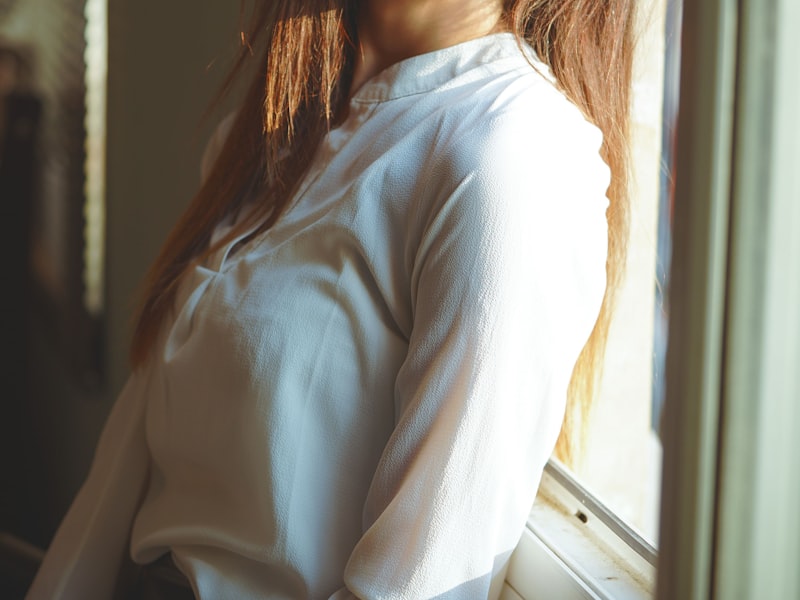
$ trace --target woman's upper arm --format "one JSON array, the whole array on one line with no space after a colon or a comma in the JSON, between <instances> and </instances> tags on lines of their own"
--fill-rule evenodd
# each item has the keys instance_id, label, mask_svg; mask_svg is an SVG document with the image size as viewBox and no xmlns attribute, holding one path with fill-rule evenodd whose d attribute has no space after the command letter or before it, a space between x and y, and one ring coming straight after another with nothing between
<instances>
[{"instance_id":1,"label":"woman's upper arm","mask_svg":"<svg viewBox=\"0 0 800 600\"><path fill-rule=\"evenodd\" d=\"M543 130L542 120L499 119L489 122L477 148L474 139L455 145L432 173L441 193L427 217L412 276L414 323L407 356L396 381L396 428L385 449L373 481L364 511L365 533L351 557L344 581L358 597L486 597L491 579L513 549L522 530L543 468L558 435L571 371L597 317L605 286L607 169L599 157L600 133L581 119L559 136Z\"/></svg>"}]
</instances>

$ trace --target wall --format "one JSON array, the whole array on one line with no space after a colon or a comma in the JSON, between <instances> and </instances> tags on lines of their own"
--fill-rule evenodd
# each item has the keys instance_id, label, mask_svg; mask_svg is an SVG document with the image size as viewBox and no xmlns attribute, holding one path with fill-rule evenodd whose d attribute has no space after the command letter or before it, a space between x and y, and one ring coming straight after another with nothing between
<instances>
[{"instance_id":1,"label":"wall","mask_svg":"<svg viewBox=\"0 0 800 600\"><path fill-rule=\"evenodd\" d=\"M0 409L3 439L3 458L0 464L0 529L45 546L86 474L101 425L127 375L127 351L131 313L136 288L175 219L198 185L200 155L217 117L200 119L229 63L228 58L238 47L238 3L207 0L109 0L106 199L107 203L106 311L99 322L106 369L104 380L87 381L71 362L70 354L79 342L53 334L54 325L35 310L18 318L30 321L26 350L28 373L18 373L26 381L20 398L9 398L6 389ZM82 111L83 0L22 0L0 18L0 33L29 45L39 58L37 85L46 95L46 119L55 126L63 126L63 103L53 89L79 90L77 99L70 94L70 109ZM77 169L79 185L70 187L69 200L54 205L54 215L66 206L80 217L64 229L71 235L82 236L82 171ZM82 165L83 129L72 127L64 140L77 148L66 157ZM81 268L65 271L70 281L80 287ZM62 160L54 162L56 168L67 164ZM58 243L51 236L46 243Z\"/></svg>"},{"instance_id":2,"label":"wall","mask_svg":"<svg viewBox=\"0 0 800 600\"><path fill-rule=\"evenodd\" d=\"M167 233L199 184L200 155L217 119L211 118L201 124L201 118L215 92L232 52L238 48L238 3L189 0L154 1L110 0L109 11L108 136L107 145L107 325L108 389L115 395L127 377L127 348L129 343L131 315L139 283L147 267L154 259Z\"/></svg>"}]
</instances>

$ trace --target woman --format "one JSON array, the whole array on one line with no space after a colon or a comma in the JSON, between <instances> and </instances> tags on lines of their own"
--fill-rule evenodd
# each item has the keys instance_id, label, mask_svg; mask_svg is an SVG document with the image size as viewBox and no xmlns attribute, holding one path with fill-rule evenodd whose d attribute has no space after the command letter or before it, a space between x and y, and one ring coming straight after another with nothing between
<instances>
[{"instance_id":1,"label":"woman","mask_svg":"<svg viewBox=\"0 0 800 600\"><path fill-rule=\"evenodd\" d=\"M56 535L29 598L110 597L120 564L128 553L137 564L151 564L170 555L198 598L487 598L520 536L545 462L557 440L569 385L574 416L593 385L607 321L606 264L612 290L624 235L624 139L630 57L628 1L454 0L286 0L261 3L244 57L265 33L264 61L196 198L176 226L149 275L132 349L134 372L106 424L91 473ZM565 435L579 430L568 418ZM572 446L562 435L562 456Z\"/></svg>"}]
</instances>

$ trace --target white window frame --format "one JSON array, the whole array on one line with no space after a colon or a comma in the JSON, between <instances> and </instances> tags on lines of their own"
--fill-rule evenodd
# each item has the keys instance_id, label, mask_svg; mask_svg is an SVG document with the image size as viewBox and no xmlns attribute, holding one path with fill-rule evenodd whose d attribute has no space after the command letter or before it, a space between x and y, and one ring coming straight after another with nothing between
<instances>
[{"instance_id":1,"label":"white window frame","mask_svg":"<svg viewBox=\"0 0 800 600\"><path fill-rule=\"evenodd\" d=\"M591 599L596 600L641 600L652 597L655 585L657 555L655 549L576 482L558 461L552 460L545 469L537 498L521 541L511 559L501 600L553 600Z\"/></svg>"}]
</instances>

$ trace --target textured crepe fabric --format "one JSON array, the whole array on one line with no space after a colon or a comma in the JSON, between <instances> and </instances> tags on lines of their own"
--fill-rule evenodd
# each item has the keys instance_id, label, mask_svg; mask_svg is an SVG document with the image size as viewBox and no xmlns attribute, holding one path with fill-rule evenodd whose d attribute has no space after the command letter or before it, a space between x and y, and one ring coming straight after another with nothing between
<instances>
[{"instance_id":1,"label":"textured crepe fabric","mask_svg":"<svg viewBox=\"0 0 800 600\"><path fill-rule=\"evenodd\" d=\"M598 154L602 136L551 83L545 67L526 57L510 34L497 34L399 62L365 84L352 98L348 119L326 136L288 211L273 228L233 250L236 239L194 270L182 284L174 316L165 329L154 360L130 378L105 426L91 472L55 537L29 598L109 598L123 553L144 564L170 551L200 598L484 598L518 540L561 423L570 373L597 317L605 286L607 168Z\"/></svg>"}]
</instances>

